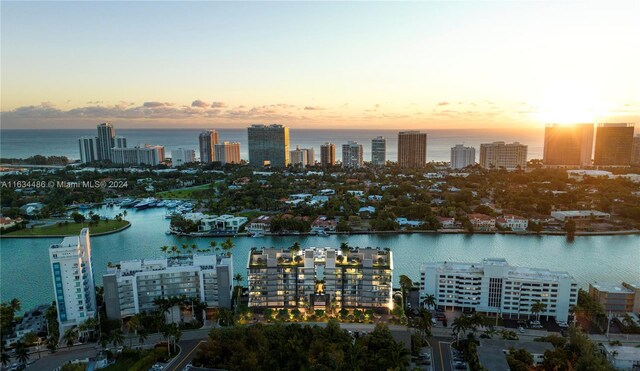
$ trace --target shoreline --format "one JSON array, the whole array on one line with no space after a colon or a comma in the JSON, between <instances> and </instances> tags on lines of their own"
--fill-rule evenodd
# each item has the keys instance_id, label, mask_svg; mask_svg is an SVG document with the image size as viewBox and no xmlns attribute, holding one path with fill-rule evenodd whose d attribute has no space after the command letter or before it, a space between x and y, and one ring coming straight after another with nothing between
<instances>
[{"instance_id":1,"label":"shoreline","mask_svg":"<svg viewBox=\"0 0 640 371\"><path fill-rule=\"evenodd\" d=\"M72 236L76 236L75 235L13 235L7 234L5 235L0 235L0 239L5 238L50 238L61 238ZM103 232L95 233L90 233L90 237L98 237L112 234L120 232L130 227L132 225L129 221L128 224L122 227L115 230Z\"/></svg>"},{"instance_id":2,"label":"shoreline","mask_svg":"<svg viewBox=\"0 0 640 371\"><path fill-rule=\"evenodd\" d=\"M472 235L476 234L489 235L498 235L539 236L545 235L554 236L565 236L568 234L563 231L549 231L537 233L533 232L505 231L479 231L471 232L459 230L440 230L436 231L426 230L417 230L413 231L369 231L335 232L328 232L324 237L335 235L388 235L421 234L450 235L457 234ZM194 238L203 237L207 238L216 237L246 237L255 238L247 232L237 233L198 233L194 234L186 233L172 233L169 234L181 237L189 237ZM594 232L576 232L575 237L592 236L629 235L640 235L640 230L626 230L622 231ZM303 236L319 236L318 234L309 232L298 232L296 233L266 233L256 238L265 237L280 237Z\"/></svg>"}]
</instances>

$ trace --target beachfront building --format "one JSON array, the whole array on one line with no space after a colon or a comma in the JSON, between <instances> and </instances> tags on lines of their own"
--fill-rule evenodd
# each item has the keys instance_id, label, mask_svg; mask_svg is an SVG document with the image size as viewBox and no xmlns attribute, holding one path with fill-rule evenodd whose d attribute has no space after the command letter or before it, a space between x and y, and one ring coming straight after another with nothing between
<instances>
[{"instance_id":1,"label":"beachfront building","mask_svg":"<svg viewBox=\"0 0 640 371\"><path fill-rule=\"evenodd\" d=\"M320 159L321 166L331 166L335 165L336 160L335 149L335 144L327 142L321 145Z\"/></svg>"},{"instance_id":2,"label":"beachfront building","mask_svg":"<svg viewBox=\"0 0 640 371\"><path fill-rule=\"evenodd\" d=\"M480 146L480 166L487 169L499 169L503 168L507 170L525 169L527 161L527 152L528 146L516 142L509 144L502 141L482 144Z\"/></svg>"},{"instance_id":3,"label":"beachfront building","mask_svg":"<svg viewBox=\"0 0 640 371\"><path fill-rule=\"evenodd\" d=\"M247 270L249 286L249 308L286 308L336 310L343 308L350 309L373 310L380 313L388 313L392 307L392 295L393 267L392 252L386 249L363 248L352 250L346 255L339 250L328 247L312 247L297 251L272 248L252 249L248 255Z\"/></svg>"},{"instance_id":4,"label":"beachfront building","mask_svg":"<svg viewBox=\"0 0 640 371\"><path fill-rule=\"evenodd\" d=\"M79 139L80 161L83 163L88 163L97 161L98 157L98 137L84 136Z\"/></svg>"},{"instance_id":5,"label":"beachfront building","mask_svg":"<svg viewBox=\"0 0 640 371\"><path fill-rule=\"evenodd\" d=\"M291 165L297 166L303 168L307 166L313 166L315 163L315 156L313 148L300 148L300 146L296 146L296 149L291 151L290 152Z\"/></svg>"},{"instance_id":6,"label":"beachfront building","mask_svg":"<svg viewBox=\"0 0 640 371\"><path fill-rule=\"evenodd\" d=\"M427 143L427 134L416 131L406 131L398 133L398 165L403 168L421 168L426 165Z\"/></svg>"},{"instance_id":7,"label":"beachfront building","mask_svg":"<svg viewBox=\"0 0 640 371\"><path fill-rule=\"evenodd\" d=\"M498 314L504 317L513 318L532 316L532 304L539 302L546 304L545 310L538 315L553 317L558 321L567 321L570 309L577 303L578 287L574 278L566 272L552 271L545 269L512 266L504 259L485 259L479 263L435 262L424 262L421 267L421 283L420 294L422 298L431 295L435 296L436 305L443 308L470 309L485 313Z\"/></svg>"},{"instance_id":8,"label":"beachfront building","mask_svg":"<svg viewBox=\"0 0 640 371\"><path fill-rule=\"evenodd\" d=\"M219 161L221 165L230 164L240 164L241 160L240 155L240 142L233 142L225 141L222 143L214 145L214 155L215 161Z\"/></svg>"},{"instance_id":9,"label":"beachfront building","mask_svg":"<svg viewBox=\"0 0 640 371\"><path fill-rule=\"evenodd\" d=\"M181 166L185 164L195 162L195 151L191 149L179 148L171 151L172 167L176 167Z\"/></svg>"},{"instance_id":10,"label":"beachfront building","mask_svg":"<svg viewBox=\"0 0 640 371\"><path fill-rule=\"evenodd\" d=\"M214 149L215 145L219 143L219 135L218 131L211 129L203 131L199 135L199 142L200 162L206 164L217 160Z\"/></svg>"},{"instance_id":11,"label":"beachfront building","mask_svg":"<svg viewBox=\"0 0 640 371\"><path fill-rule=\"evenodd\" d=\"M98 134L96 139L97 143L97 156L96 160L101 161L112 160L112 156L111 149L115 147L115 128L109 123L102 123L97 126L97 132Z\"/></svg>"},{"instance_id":12,"label":"beachfront building","mask_svg":"<svg viewBox=\"0 0 640 371\"><path fill-rule=\"evenodd\" d=\"M508 229L512 231L526 231L528 227L528 219L520 216L509 214L504 214L496 219L496 223L499 227Z\"/></svg>"},{"instance_id":13,"label":"beachfront building","mask_svg":"<svg viewBox=\"0 0 640 371\"><path fill-rule=\"evenodd\" d=\"M558 220L563 222L569 220L573 220L576 222L601 221L605 221L610 219L610 215L611 214L595 210L567 210L563 211L552 211L550 216Z\"/></svg>"},{"instance_id":14,"label":"beachfront building","mask_svg":"<svg viewBox=\"0 0 640 371\"><path fill-rule=\"evenodd\" d=\"M461 144L458 144L451 148L451 165L450 165L452 169L462 169L475 164L475 148L471 147L467 147Z\"/></svg>"},{"instance_id":15,"label":"beachfront building","mask_svg":"<svg viewBox=\"0 0 640 371\"><path fill-rule=\"evenodd\" d=\"M595 282L589 284L589 295L598 301L602 306L605 312L618 313L618 314L627 313L633 313L634 309L635 293L633 289L628 288L623 285L607 282Z\"/></svg>"},{"instance_id":16,"label":"beachfront building","mask_svg":"<svg viewBox=\"0 0 640 371\"><path fill-rule=\"evenodd\" d=\"M288 166L290 162L289 139L289 128L285 126L277 124L266 125L258 124L254 124L248 128L249 162L252 166L259 167L268 166L279 168L284 168Z\"/></svg>"},{"instance_id":17,"label":"beachfront building","mask_svg":"<svg viewBox=\"0 0 640 371\"><path fill-rule=\"evenodd\" d=\"M557 167L567 166L574 167L591 165L594 131L594 124L576 124L572 125L556 124L550 124L545 127L545 132L543 162L545 166Z\"/></svg>"},{"instance_id":18,"label":"beachfront building","mask_svg":"<svg viewBox=\"0 0 640 371\"><path fill-rule=\"evenodd\" d=\"M112 154L111 159L113 163L123 165L149 165L153 166L158 165L164 161L165 157L165 151L164 147L159 145L153 146L148 144L143 147L123 148L112 148L111 151Z\"/></svg>"},{"instance_id":19,"label":"beachfront building","mask_svg":"<svg viewBox=\"0 0 640 371\"><path fill-rule=\"evenodd\" d=\"M190 254L163 258L123 261L107 269L107 273L103 277L104 295L107 317L111 319L119 319L131 316L144 311L154 311L159 309L154 305L154 300L158 298L181 297L188 299L198 299L209 308L230 308L233 272L233 265L231 256L222 256L214 254ZM176 322L184 319L175 317L170 320Z\"/></svg>"},{"instance_id":20,"label":"beachfront building","mask_svg":"<svg viewBox=\"0 0 640 371\"><path fill-rule=\"evenodd\" d=\"M54 244L49 247L49 252L55 299L57 310L60 335L64 334L65 330L78 325L95 316L97 311L95 288L91 259L90 233L88 228L83 228L79 236L65 237L59 244Z\"/></svg>"},{"instance_id":21,"label":"beachfront building","mask_svg":"<svg viewBox=\"0 0 640 371\"><path fill-rule=\"evenodd\" d=\"M495 229L496 223L496 218L484 214L478 213L467 214L467 217L473 226L474 230L481 231L491 231Z\"/></svg>"},{"instance_id":22,"label":"beachfront building","mask_svg":"<svg viewBox=\"0 0 640 371\"><path fill-rule=\"evenodd\" d=\"M605 123L597 125L594 157L594 166L628 166L631 164L634 129L634 124L619 123Z\"/></svg>"},{"instance_id":23,"label":"beachfront building","mask_svg":"<svg viewBox=\"0 0 640 371\"><path fill-rule=\"evenodd\" d=\"M358 168L362 167L363 163L363 146L354 141L348 141L348 143L342 145L342 167L347 168Z\"/></svg>"},{"instance_id":24,"label":"beachfront building","mask_svg":"<svg viewBox=\"0 0 640 371\"><path fill-rule=\"evenodd\" d=\"M78 144L79 142L80 161L83 163L88 163L98 161L113 161L112 157L113 153L110 151L114 148L127 148L127 141L125 137L119 136L115 136L115 129L110 123L102 123L97 126L97 136L84 136L79 139Z\"/></svg>"},{"instance_id":25,"label":"beachfront building","mask_svg":"<svg viewBox=\"0 0 640 371\"><path fill-rule=\"evenodd\" d=\"M372 143L371 162L372 164L378 166L384 166L386 162L386 139L381 136L372 139Z\"/></svg>"}]
</instances>

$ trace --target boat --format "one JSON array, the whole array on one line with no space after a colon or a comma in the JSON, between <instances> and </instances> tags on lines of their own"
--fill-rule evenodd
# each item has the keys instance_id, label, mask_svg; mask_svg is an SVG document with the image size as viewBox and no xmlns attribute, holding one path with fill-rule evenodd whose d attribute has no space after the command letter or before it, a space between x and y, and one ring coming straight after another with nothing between
<instances>
[{"instance_id":1,"label":"boat","mask_svg":"<svg viewBox=\"0 0 640 371\"><path fill-rule=\"evenodd\" d=\"M172 209L177 207L178 206L178 202L174 201L168 201L165 203L165 207L169 209Z\"/></svg>"},{"instance_id":2,"label":"boat","mask_svg":"<svg viewBox=\"0 0 640 371\"><path fill-rule=\"evenodd\" d=\"M92 206L89 204L80 204L78 207L79 209L84 210L90 209Z\"/></svg>"},{"instance_id":3,"label":"boat","mask_svg":"<svg viewBox=\"0 0 640 371\"><path fill-rule=\"evenodd\" d=\"M316 235L320 237L328 237L329 235L326 231L322 230L320 230L316 232Z\"/></svg>"},{"instance_id":4,"label":"boat","mask_svg":"<svg viewBox=\"0 0 640 371\"><path fill-rule=\"evenodd\" d=\"M250 236L254 238L264 237L264 233L262 232L255 232Z\"/></svg>"},{"instance_id":5,"label":"boat","mask_svg":"<svg viewBox=\"0 0 640 371\"><path fill-rule=\"evenodd\" d=\"M139 200L125 199L119 204L120 209L121 208L127 208L132 207L139 202L140 202Z\"/></svg>"},{"instance_id":6,"label":"boat","mask_svg":"<svg viewBox=\"0 0 640 371\"><path fill-rule=\"evenodd\" d=\"M155 200L154 198L147 198L145 199L144 199L135 205L134 206L135 209L142 210L147 208L156 201Z\"/></svg>"},{"instance_id":7,"label":"boat","mask_svg":"<svg viewBox=\"0 0 640 371\"><path fill-rule=\"evenodd\" d=\"M156 205L156 207L164 207L166 205L166 201L159 201Z\"/></svg>"}]
</instances>

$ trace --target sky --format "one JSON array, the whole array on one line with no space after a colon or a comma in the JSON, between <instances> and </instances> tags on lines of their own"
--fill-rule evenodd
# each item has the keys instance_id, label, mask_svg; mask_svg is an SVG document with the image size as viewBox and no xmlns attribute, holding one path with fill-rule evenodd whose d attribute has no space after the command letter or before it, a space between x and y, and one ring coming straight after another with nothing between
<instances>
[{"instance_id":1,"label":"sky","mask_svg":"<svg viewBox=\"0 0 640 371\"><path fill-rule=\"evenodd\" d=\"M571 1L313 2L1 2L1 77L0 128L90 128L106 120L122 128L186 127L244 127L252 123L282 123L293 128L365 128L406 129L536 127L553 122L632 122L640 125L640 1Z\"/></svg>"}]
</instances>

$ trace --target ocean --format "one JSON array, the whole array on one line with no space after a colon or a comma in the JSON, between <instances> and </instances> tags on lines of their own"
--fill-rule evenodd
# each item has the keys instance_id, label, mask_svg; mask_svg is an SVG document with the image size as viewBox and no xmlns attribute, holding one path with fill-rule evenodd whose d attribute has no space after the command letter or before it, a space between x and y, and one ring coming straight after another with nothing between
<instances>
[{"instance_id":1,"label":"ocean","mask_svg":"<svg viewBox=\"0 0 640 371\"><path fill-rule=\"evenodd\" d=\"M537 129L457 129L421 130L427 133L427 161L450 161L450 148L457 144L476 147L476 160L479 156L479 144L497 141L513 142L517 141L528 146L528 159L541 159L543 151L544 128ZM57 156L65 156L73 160L79 159L78 138L82 136L95 136L98 132L94 129L51 129L47 130L1 130L0 135L0 158L26 158L34 155ZM341 159L341 145L350 140L363 144L365 161L371 161L371 140L379 135L387 138L387 160L393 161L397 160L397 138L398 130L334 130L300 129L290 128L290 149L294 149L298 145L302 148L314 147L315 157L319 162L320 146L327 141L336 144L336 158ZM116 134L127 138L128 147L142 144L165 145L166 156L170 157L171 150L179 148L195 149L198 155L198 135L202 129L120 129L116 128ZM248 160L247 128L220 129L220 141L236 141L241 143L241 157Z\"/></svg>"}]
</instances>

